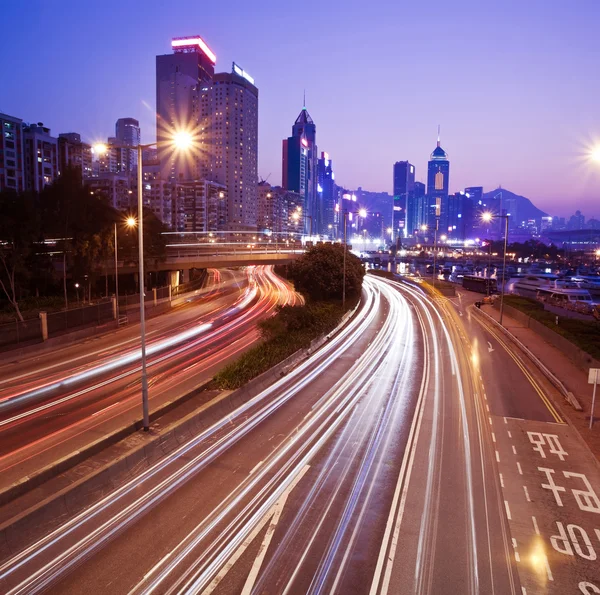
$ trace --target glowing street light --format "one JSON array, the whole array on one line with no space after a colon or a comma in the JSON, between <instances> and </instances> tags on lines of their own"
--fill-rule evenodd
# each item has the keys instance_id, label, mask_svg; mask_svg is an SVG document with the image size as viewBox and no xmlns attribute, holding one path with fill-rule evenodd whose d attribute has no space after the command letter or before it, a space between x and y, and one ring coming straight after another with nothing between
<instances>
[{"instance_id":1,"label":"glowing street light","mask_svg":"<svg viewBox=\"0 0 600 595\"><path fill-rule=\"evenodd\" d=\"M508 225L509 215L496 215L489 212L485 212L481 215L481 219L486 222L491 222L495 218L501 218L505 220L505 230L504 245L503 264L501 284L501 295L500 318L499 322L502 326L503 316L503 304L505 288L505 277L506 261L507 249L508 231L509 227ZM488 283L489 285L489 278Z\"/></svg>"},{"instance_id":2,"label":"glowing street light","mask_svg":"<svg viewBox=\"0 0 600 595\"><path fill-rule=\"evenodd\" d=\"M367 213L366 209L362 208L360 210L359 208L358 214L361 218L365 218L367 217Z\"/></svg>"},{"instance_id":3,"label":"glowing street light","mask_svg":"<svg viewBox=\"0 0 600 595\"><path fill-rule=\"evenodd\" d=\"M423 224L420 226L420 230L423 231L427 231L428 228L427 225Z\"/></svg>"},{"instance_id":4,"label":"glowing street light","mask_svg":"<svg viewBox=\"0 0 600 595\"><path fill-rule=\"evenodd\" d=\"M590 152L590 157L593 161L600 162L600 146L595 146Z\"/></svg>"},{"instance_id":5,"label":"glowing street light","mask_svg":"<svg viewBox=\"0 0 600 595\"><path fill-rule=\"evenodd\" d=\"M128 216L125 222L127 226L127 227L132 228L136 226L137 225L137 221L135 217L131 216Z\"/></svg>"},{"instance_id":6,"label":"glowing street light","mask_svg":"<svg viewBox=\"0 0 600 595\"><path fill-rule=\"evenodd\" d=\"M179 150L187 150L191 148L193 144L193 137L191 133L185 130L180 130L175 133L173 137L173 143L175 147Z\"/></svg>"}]
</instances>

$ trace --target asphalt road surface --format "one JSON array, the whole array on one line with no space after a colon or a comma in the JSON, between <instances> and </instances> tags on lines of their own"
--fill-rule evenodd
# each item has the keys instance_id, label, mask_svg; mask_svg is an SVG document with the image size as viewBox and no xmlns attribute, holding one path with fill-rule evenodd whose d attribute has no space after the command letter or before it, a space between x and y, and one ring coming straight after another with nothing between
<instances>
[{"instance_id":1,"label":"asphalt road surface","mask_svg":"<svg viewBox=\"0 0 600 595\"><path fill-rule=\"evenodd\" d=\"M64 349L59 353L30 358L3 366L0 384L0 485L4 487L32 474L109 433L132 423L141 417L139 327L121 331ZM278 303L295 303L298 298L268 267L249 268L243 274L214 271L210 289L199 299L166 315L151 319L147 326L147 345L150 410L187 393L199 384L210 379L218 369L257 339L256 322L273 312Z\"/></svg>"},{"instance_id":2,"label":"asphalt road surface","mask_svg":"<svg viewBox=\"0 0 600 595\"><path fill-rule=\"evenodd\" d=\"M465 304L427 298L419 288L368 276L361 308L346 327L291 373L109 495L0 565L0 589L6 593L33 593L45 590L58 593L469 593L598 593L600 582L595 555L600 545L592 522L600 510L598 473L581 443L553 407L547 391L525 364L476 320ZM508 417L508 409L523 417Z\"/></svg>"}]
</instances>

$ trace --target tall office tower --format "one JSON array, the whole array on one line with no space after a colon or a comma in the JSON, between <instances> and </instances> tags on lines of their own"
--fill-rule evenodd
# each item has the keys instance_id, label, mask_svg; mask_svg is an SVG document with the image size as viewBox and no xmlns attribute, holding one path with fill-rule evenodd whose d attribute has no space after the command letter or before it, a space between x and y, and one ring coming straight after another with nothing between
<instances>
[{"instance_id":1,"label":"tall office tower","mask_svg":"<svg viewBox=\"0 0 600 595\"><path fill-rule=\"evenodd\" d=\"M428 224L429 202L426 196L426 188L424 183L415 181L413 191L408 195L407 202L406 227L407 235L413 235L420 230L421 226Z\"/></svg>"},{"instance_id":2,"label":"tall office tower","mask_svg":"<svg viewBox=\"0 0 600 595\"><path fill-rule=\"evenodd\" d=\"M409 195L414 191L415 177L415 167L407 161L399 161L394 164L393 169L393 238L394 240L405 235L406 221L406 212Z\"/></svg>"},{"instance_id":3,"label":"tall office tower","mask_svg":"<svg viewBox=\"0 0 600 595\"><path fill-rule=\"evenodd\" d=\"M231 230L255 231L257 222L258 112L258 90L251 76L234 63L231 73L217 73L212 81L200 91L198 98L199 144L198 142L197 178L216 182L227 186L227 228Z\"/></svg>"},{"instance_id":4,"label":"tall office tower","mask_svg":"<svg viewBox=\"0 0 600 595\"><path fill-rule=\"evenodd\" d=\"M282 185L286 189L301 194L304 198L304 233L310 233L311 227L319 229L317 185L318 150L316 144L316 127L305 106L304 105L292 128L292 136L283 141Z\"/></svg>"},{"instance_id":5,"label":"tall office tower","mask_svg":"<svg viewBox=\"0 0 600 595\"><path fill-rule=\"evenodd\" d=\"M58 139L59 161L59 175L63 174L67 167L75 168L80 172L83 179L88 178L92 176L92 149L90 145L82 142L79 133L60 133Z\"/></svg>"},{"instance_id":6,"label":"tall office tower","mask_svg":"<svg viewBox=\"0 0 600 595\"><path fill-rule=\"evenodd\" d=\"M480 186L476 187L468 187L464 189L465 194L468 194L473 201L474 205L482 207L483 203L483 187Z\"/></svg>"},{"instance_id":7,"label":"tall office tower","mask_svg":"<svg viewBox=\"0 0 600 595\"><path fill-rule=\"evenodd\" d=\"M442 203L447 199L449 190L449 170L450 168L447 153L440 147L439 126L437 145L431 155L428 165L427 192L430 202L431 208L431 212L429 220L429 227L435 228L437 219L441 216Z\"/></svg>"},{"instance_id":8,"label":"tall office tower","mask_svg":"<svg viewBox=\"0 0 600 595\"><path fill-rule=\"evenodd\" d=\"M56 138L51 136L50 129L39 123L23 127L25 176L25 189L39 192L47 185L51 184L58 176L58 143Z\"/></svg>"},{"instance_id":9,"label":"tall office tower","mask_svg":"<svg viewBox=\"0 0 600 595\"><path fill-rule=\"evenodd\" d=\"M118 119L115 126L116 140L118 144L131 147L137 147L140 143L140 130L139 121L133 118L122 118Z\"/></svg>"},{"instance_id":10,"label":"tall office tower","mask_svg":"<svg viewBox=\"0 0 600 595\"><path fill-rule=\"evenodd\" d=\"M194 106L202 89L209 86L213 78L216 56L199 36L194 37L174 38L172 44L173 54L156 56L156 99L157 121L157 150L161 168L161 179L179 181L194 179L197 168L194 157L188 152L179 152L174 150L172 139L178 131L187 131L195 135L198 131L197 118L194 114Z\"/></svg>"},{"instance_id":11,"label":"tall office tower","mask_svg":"<svg viewBox=\"0 0 600 595\"><path fill-rule=\"evenodd\" d=\"M336 211L337 196L335 190L335 176L332 166L332 161L327 152L322 152L318 162L317 189L319 212L318 216L319 228L313 228L313 233L317 233L331 238L335 235Z\"/></svg>"},{"instance_id":12,"label":"tall office tower","mask_svg":"<svg viewBox=\"0 0 600 595\"><path fill-rule=\"evenodd\" d=\"M119 148L122 154L121 160L124 161L125 171L132 173L137 172L137 147L140 143L140 130L139 121L133 118L121 118L116 121L115 129L116 137L115 135L114 145Z\"/></svg>"},{"instance_id":13,"label":"tall office tower","mask_svg":"<svg viewBox=\"0 0 600 595\"><path fill-rule=\"evenodd\" d=\"M0 191L10 189L20 192L25 189L25 179L23 129L22 119L0 113Z\"/></svg>"}]
</instances>

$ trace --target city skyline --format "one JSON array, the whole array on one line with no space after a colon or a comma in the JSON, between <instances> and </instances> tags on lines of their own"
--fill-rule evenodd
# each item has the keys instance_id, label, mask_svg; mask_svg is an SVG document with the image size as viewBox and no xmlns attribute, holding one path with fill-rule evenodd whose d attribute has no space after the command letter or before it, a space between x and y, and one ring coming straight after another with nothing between
<instances>
[{"instance_id":1,"label":"city skyline","mask_svg":"<svg viewBox=\"0 0 600 595\"><path fill-rule=\"evenodd\" d=\"M301 107L304 88L309 112L319 124L320 145L335 159L337 179L346 187L392 192L391 163L407 159L416 167L416 181L426 181L426 163L440 123L442 143L452 162L451 192L479 184L487 191L500 185L526 197L551 215L568 216L578 207L590 217L599 217L600 167L584 158L600 134L594 118L599 82L581 73L592 70L598 54L590 32L598 6L587 1L588 10L566 15L547 3L540 17L535 4L520 8L518 25L511 25L512 4L485 10L471 2L439 9L435 19L412 7L405 16L412 25L395 43L395 33L387 23L397 17L399 8L383 7L378 16L362 19L356 40L366 49L358 54L339 44L342 34L316 21L320 42L307 50L311 66L300 73L295 66L301 42L284 34L292 8L282 8L277 16L270 15L270 3L257 13L238 3L235 11L216 10L205 16L190 3L184 25L179 16L166 13L154 22L145 20L140 32L112 39L108 55L105 50L106 34L112 23L124 23L136 16L136 9L111 3L85 10L73 3L66 19L36 1L26 29L3 36L2 60L5 67L18 60L27 67L14 74L14 83L0 94L0 111L34 122L41 121L55 134L76 131L88 142L110 136L116 119L127 116L139 119L143 143L155 138L154 56L168 52L171 37L200 32L217 55L217 69L226 71L234 59L255 78L261 90L258 176L279 184L281 156L280 142ZM342 32L356 29L360 17L353 2L342 12L336 4L323 8L323 22L332 17ZM343 79L363 71L369 84L385 83L380 93L367 92L360 85L343 94ZM559 82L543 62L552 59L552 73L560 70L581 81L578 93L559 93ZM408 56L412 56L407 83L412 92L407 96L389 76ZM488 40L510 32L512 45L501 50ZM24 20L24 6L6 7L7 19ZM44 32L46 53L41 57L34 40ZM424 83L431 68L437 68L435 89ZM39 76L28 76L34 61L42 60ZM262 26L271 28L272 38L256 34ZM76 43L85 49L74 53Z\"/></svg>"}]
</instances>

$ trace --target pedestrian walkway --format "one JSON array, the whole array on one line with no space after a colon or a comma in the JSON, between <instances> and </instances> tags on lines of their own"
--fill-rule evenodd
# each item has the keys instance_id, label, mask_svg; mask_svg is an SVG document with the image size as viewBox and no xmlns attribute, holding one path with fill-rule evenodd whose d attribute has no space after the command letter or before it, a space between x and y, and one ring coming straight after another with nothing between
<instances>
[{"instance_id":1,"label":"pedestrian walkway","mask_svg":"<svg viewBox=\"0 0 600 595\"><path fill-rule=\"evenodd\" d=\"M589 418L591 406L593 385L588 384L588 371L581 368L561 351L546 341L535 332L504 313L503 318L503 326L535 355L565 386L576 398L584 410L577 412L564 401L559 404L571 423L580 433L598 460L600 460L600 391L597 392L597 400L595 414L595 424L592 430L589 430ZM481 310L499 322L499 311L491 305L483 305Z\"/></svg>"}]
</instances>

